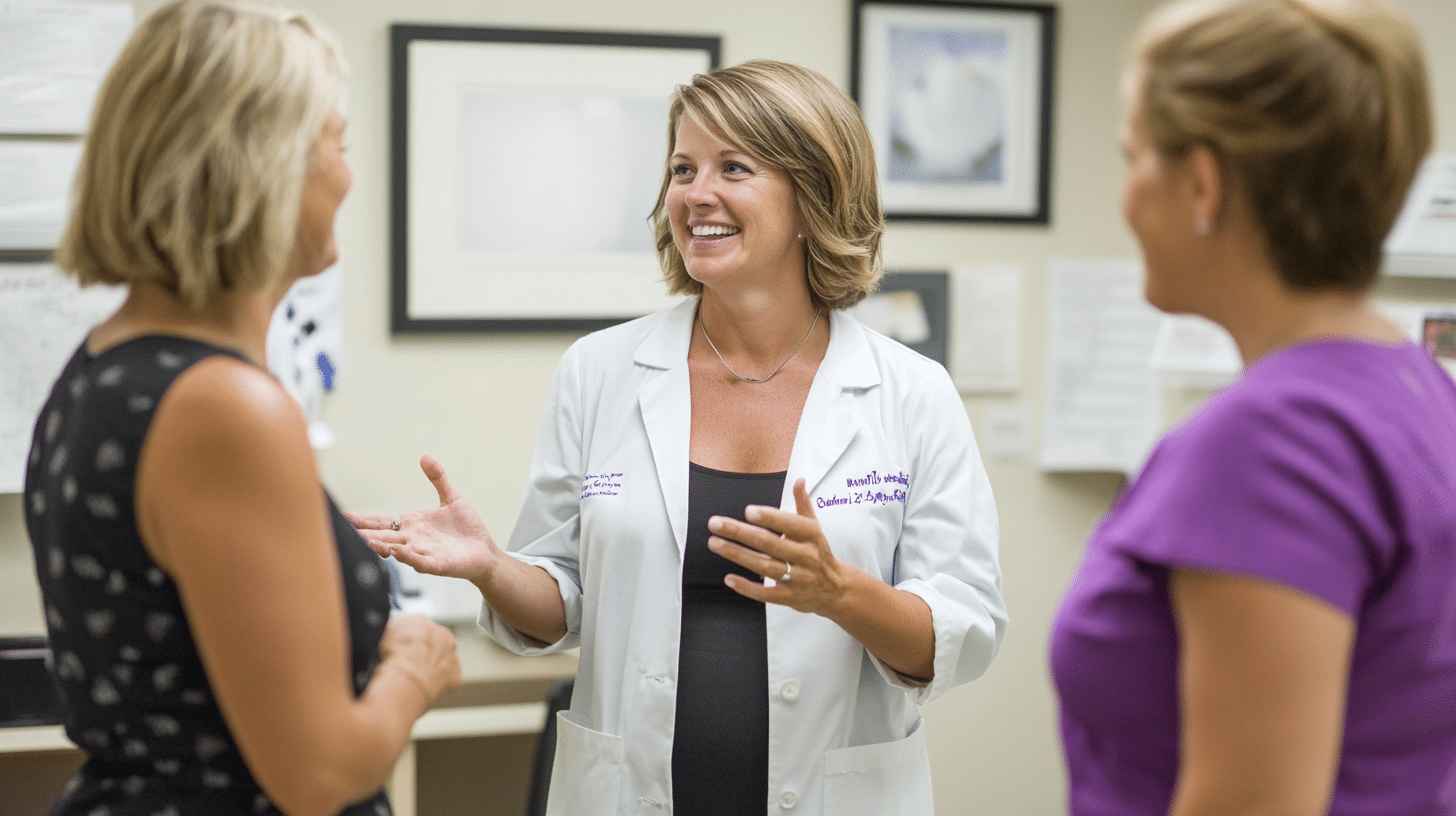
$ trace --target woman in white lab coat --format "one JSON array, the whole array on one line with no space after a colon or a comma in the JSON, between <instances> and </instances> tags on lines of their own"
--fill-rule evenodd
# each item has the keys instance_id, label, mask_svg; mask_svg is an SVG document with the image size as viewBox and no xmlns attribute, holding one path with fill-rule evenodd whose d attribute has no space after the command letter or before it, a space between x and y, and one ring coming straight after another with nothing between
<instances>
[{"instance_id":1,"label":"woman in white lab coat","mask_svg":"<svg viewBox=\"0 0 1456 816\"><path fill-rule=\"evenodd\" d=\"M481 623L499 642L524 655L582 648L572 710L562 716L548 808L552 814L929 814L934 809L918 705L982 674L999 647L1007 620L1000 594L995 507L962 402L943 367L860 325L844 313L878 284L882 225L872 147L854 103L818 73L781 62L756 61L698 76L673 96L665 177L654 215L659 254L671 292L691 295L675 308L589 335L568 349L550 386L524 503L506 554L431 458L421 461L442 499L435 511L353 518L378 550L425 572L470 578L484 594Z\"/></svg>"}]
</instances>

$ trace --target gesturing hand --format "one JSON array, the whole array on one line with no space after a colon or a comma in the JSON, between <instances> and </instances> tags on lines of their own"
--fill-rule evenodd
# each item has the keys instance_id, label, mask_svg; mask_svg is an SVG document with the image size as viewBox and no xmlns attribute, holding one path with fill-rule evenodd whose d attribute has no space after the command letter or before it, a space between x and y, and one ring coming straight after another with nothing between
<instances>
[{"instance_id":1,"label":"gesturing hand","mask_svg":"<svg viewBox=\"0 0 1456 816\"><path fill-rule=\"evenodd\" d=\"M708 526L713 535L708 540L709 549L720 556L776 582L773 587L730 573L725 580L728 586L743 596L763 602L787 605L799 611L816 613L828 616L842 598L851 576L848 568L835 557L816 517L806 489L805 479L796 480L793 490L797 511L793 513L770 507L750 506L745 515L747 522L721 516L710 518Z\"/></svg>"},{"instance_id":2,"label":"gesturing hand","mask_svg":"<svg viewBox=\"0 0 1456 816\"><path fill-rule=\"evenodd\" d=\"M441 504L432 510L406 512L398 516L375 514L345 514L346 519L357 529L375 552L384 557L392 557L422 573L475 580L487 577L498 562L499 551L480 517L468 500L451 486L441 465L433 457L426 455L420 459L421 469L434 486Z\"/></svg>"},{"instance_id":3,"label":"gesturing hand","mask_svg":"<svg viewBox=\"0 0 1456 816\"><path fill-rule=\"evenodd\" d=\"M798 611L818 614L834 621L889 667L909 678L928 683L934 676L935 638L932 610L919 595L889 586L878 577L835 558L813 510L804 479L798 479L793 488L797 512L792 513L770 507L750 506L745 513L747 523L718 515L709 520L709 550L776 582L771 587L730 572L724 582L739 594L758 601L786 605Z\"/></svg>"}]
</instances>

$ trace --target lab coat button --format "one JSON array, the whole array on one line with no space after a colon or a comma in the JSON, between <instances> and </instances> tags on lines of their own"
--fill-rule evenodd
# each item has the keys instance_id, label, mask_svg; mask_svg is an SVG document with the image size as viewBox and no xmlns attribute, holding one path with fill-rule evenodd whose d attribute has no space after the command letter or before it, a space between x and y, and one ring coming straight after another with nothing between
<instances>
[{"instance_id":1,"label":"lab coat button","mask_svg":"<svg viewBox=\"0 0 1456 816\"><path fill-rule=\"evenodd\" d=\"M785 791L780 795L779 800L780 805L785 809L793 809L797 804L797 795L792 791Z\"/></svg>"},{"instance_id":2,"label":"lab coat button","mask_svg":"<svg viewBox=\"0 0 1456 816\"><path fill-rule=\"evenodd\" d=\"M800 683L796 680L791 679L786 681L781 685L780 692L782 699L788 702L793 702L797 700L800 694Z\"/></svg>"}]
</instances>

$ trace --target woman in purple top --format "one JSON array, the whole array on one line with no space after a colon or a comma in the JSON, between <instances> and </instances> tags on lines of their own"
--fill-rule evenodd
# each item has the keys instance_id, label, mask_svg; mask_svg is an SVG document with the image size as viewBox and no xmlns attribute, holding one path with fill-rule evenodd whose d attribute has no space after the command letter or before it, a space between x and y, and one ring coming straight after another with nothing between
<instances>
[{"instance_id":1,"label":"woman in purple top","mask_svg":"<svg viewBox=\"0 0 1456 816\"><path fill-rule=\"evenodd\" d=\"M1126 79L1124 214L1142 246L1148 301L1165 312L1202 314L1231 332L1247 365L1243 377L1165 438L1098 528L1056 620L1050 662L1059 693L1072 814L1341 814L1456 814L1456 385L1372 307L1367 295L1378 273L1382 244L1432 136L1427 80L1416 33L1394 10L1370 0L1246 0L1174 4L1146 22Z\"/></svg>"}]
</instances>

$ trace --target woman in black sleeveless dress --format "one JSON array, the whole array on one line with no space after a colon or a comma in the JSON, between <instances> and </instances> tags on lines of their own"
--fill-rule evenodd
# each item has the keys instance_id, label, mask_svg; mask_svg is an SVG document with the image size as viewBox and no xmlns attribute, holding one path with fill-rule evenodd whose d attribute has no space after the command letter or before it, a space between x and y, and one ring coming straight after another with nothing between
<instances>
[{"instance_id":1,"label":"woman in black sleeveless dress","mask_svg":"<svg viewBox=\"0 0 1456 816\"><path fill-rule=\"evenodd\" d=\"M54 816L198 816L260 814L379 816L390 811L382 789L418 717L460 679L450 632L422 618L391 620L384 565L344 520L320 484L302 412L262 365L269 316L294 280L323 270L337 258L331 223L352 179L342 153L342 71L331 43L302 15L235 2L182 2L163 7L139 26L101 89L79 172L76 205L56 262L83 283L127 284L128 298L76 349L39 416L26 474L25 507L68 735L88 756L51 811Z\"/></svg>"}]
</instances>

